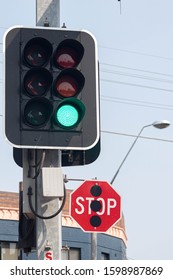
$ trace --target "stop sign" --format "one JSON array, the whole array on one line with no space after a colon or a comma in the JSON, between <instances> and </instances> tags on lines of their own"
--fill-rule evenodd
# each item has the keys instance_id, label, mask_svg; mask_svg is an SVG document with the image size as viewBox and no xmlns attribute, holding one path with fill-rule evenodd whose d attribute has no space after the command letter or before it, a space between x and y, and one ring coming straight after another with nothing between
<instances>
[{"instance_id":1,"label":"stop sign","mask_svg":"<svg viewBox=\"0 0 173 280\"><path fill-rule=\"evenodd\" d=\"M78 188L71 193L70 214L73 219L77 222L84 231L89 232L105 232L115 223L121 218L121 198L119 195L108 182L104 181L91 180L87 180Z\"/></svg>"}]
</instances>

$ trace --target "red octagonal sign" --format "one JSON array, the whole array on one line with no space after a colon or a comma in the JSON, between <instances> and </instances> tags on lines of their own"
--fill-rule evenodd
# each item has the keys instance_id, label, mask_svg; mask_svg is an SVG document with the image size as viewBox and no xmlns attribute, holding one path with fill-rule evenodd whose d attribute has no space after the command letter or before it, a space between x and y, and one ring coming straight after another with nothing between
<instances>
[{"instance_id":1,"label":"red octagonal sign","mask_svg":"<svg viewBox=\"0 0 173 280\"><path fill-rule=\"evenodd\" d=\"M89 232L105 232L115 223L121 218L121 198L119 195L108 182L104 181L90 180L86 181L78 188L71 193L70 213L72 218L77 222L84 231Z\"/></svg>"}]
</instances>

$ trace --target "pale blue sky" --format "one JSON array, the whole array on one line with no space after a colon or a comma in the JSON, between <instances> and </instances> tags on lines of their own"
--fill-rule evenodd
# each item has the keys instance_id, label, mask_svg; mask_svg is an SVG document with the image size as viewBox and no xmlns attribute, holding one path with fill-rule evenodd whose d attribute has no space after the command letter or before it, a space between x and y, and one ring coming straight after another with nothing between
<instances>
[{"instance_id":1,"label":"pale blue sky","mask_svg":"<svg viewBox=\"0 0 173 280\"><path fill-rule=\"evenodd\" d=\"M72 0L61 0L61 26L64 22L69 29L86 29L92 32L97 40L100 66L101 110L101 130L120 134L113 134L102 132L101 138L102 148L100 156L96 162L87 166L68 168L64 168L64 172L70 178L81 178L90 179L96 177L101 180L110 181L135 138L122 135L125 134L136 135L143 126L150 124L157 120L166 119L171 122L172 126L164 130L160 130L150 127L144 130L143 135L152 138L157 138L158 140L139 139L126 161L113 185L122 198L128 241L127 255L130 259L173 259L173 224L172 220L173 206L173 175L172 168L173 162L173 39L172 35L173 19L172 15L173 7L173 0L121 0L122 10L121 14L118 0L94 0L90 1ZM2 67L2 48L3 34L7 28L14 25L35 26L36 21L35 8L35 0L24 1L20 0L13 0L1 2L0 17L0 44L1 56L0 61ZM4 140L2 127L0 136L1 154L0 168L1 172L0 190L18 191L18 182L22 180L22 171L14 162L12 156L12 149ZM0 106L2 114L3 99L2 82L3 77L1 71L0 87L1 91ZM77 187L79 183L68 183L66 187Z\"/></svg>"}]
</instances>

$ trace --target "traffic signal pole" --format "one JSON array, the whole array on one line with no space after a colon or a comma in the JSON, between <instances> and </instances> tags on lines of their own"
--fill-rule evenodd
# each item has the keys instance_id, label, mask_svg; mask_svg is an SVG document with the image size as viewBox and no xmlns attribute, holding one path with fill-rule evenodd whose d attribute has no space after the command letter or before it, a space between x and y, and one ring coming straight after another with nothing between
<instances>
[{"instance_id":1,"label":"traffic signal pole","mask_svg":"<svg viewBox=\"0 0 173 280\"><path fill-rule=\"evenodd\" d=\"M61 260L62 236L62 221L61 212L53 218L50 217L55 214L60 207L62 203L61 198L57 197L59 191L58 189L62 190L62 174L58 172L61 168L61 150L45 150L45 159L42 170L36 179L36 191L37 211L41 217L36 217L36 244L37 260L50 259ZM36 22L37 26L59 27L60 23L60 1L46 0L36 0ZM45 188L49 191L49 183L52 178L52 173L53 169L56 173L53 176L55 187L55 194L53 190L52 196L43 196L44 188ZM46 178L48 178L48 186L45 186L46 182L44 182L45 178L43 175L46 169ZM41 152L37 150L36 153L41 155L42 151Z\"/></svg>"},{"instance_id":2,"label":"traffic signal pole","mask_svg":"<svg viewBox=\"0 0 173 280\"><path fill-rule=\"evenodd\" d=\"M59 150L53 150L47 151L35 149L23 149L23 186L24 184L23 193L24 191L23 210L24 214L30 219L35 219L36 229L35 235L36 241L36 259L40 260L47 259L53 259L57 260L61 259L62 238L61 233L62 228L61 221L61 212L64 199L63 176L61 169L61 155Z\"/></svg>"},{"instance_id":3,"label":"traffic signal pole","mask_svg":"<svg viewBox=\"0 0 173 280\"><path fill-rule=\"evenodd\" d=\"M60 27L60 0L36 0L36 25L39 26Z\"/></svg>"}]
</instances>

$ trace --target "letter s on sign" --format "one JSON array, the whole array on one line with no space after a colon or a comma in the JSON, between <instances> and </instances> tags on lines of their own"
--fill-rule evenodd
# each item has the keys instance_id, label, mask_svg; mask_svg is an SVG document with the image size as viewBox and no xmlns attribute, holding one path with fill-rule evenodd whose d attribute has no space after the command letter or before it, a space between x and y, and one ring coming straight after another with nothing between
<instances>
[{"instance_id":1,"label":"letter s on sign","mask_svg":"<svg viewBox=\"0 0 173 280\"><path fill-rule=\"evenodd\" d=\"M75 212L78 214L83 214L84 212L84 207L82 203L79 201L84 201L84 198L82 197L77 197L76 199L76 203L80 208L81 209L75 208Z\"/></svg>"}]
</instances>

